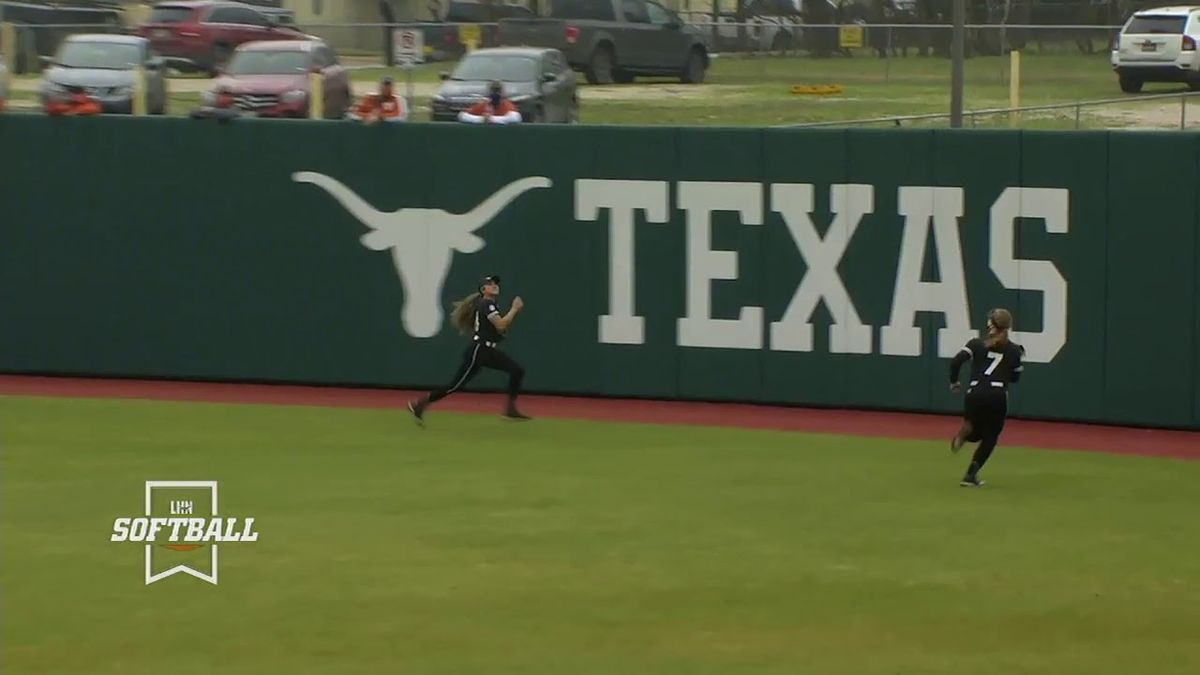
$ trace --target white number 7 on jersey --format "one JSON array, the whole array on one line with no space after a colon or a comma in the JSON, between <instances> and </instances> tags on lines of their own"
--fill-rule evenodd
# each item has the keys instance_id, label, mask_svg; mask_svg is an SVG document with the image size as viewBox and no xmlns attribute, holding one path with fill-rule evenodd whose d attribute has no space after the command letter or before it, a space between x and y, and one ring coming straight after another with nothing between
<instances>
[{"instance_id":1,"label":"white number 7 on jersey","mask_svg":"<svg viewBox=\"0 0 1200 675\"><path fill-rule=\"evenodd\" d=\"M987 375L991 375L1003 360L1005 354L994 352L988 351L987 356L993 361L984 372Z\"/></svg>"}]
</instances>

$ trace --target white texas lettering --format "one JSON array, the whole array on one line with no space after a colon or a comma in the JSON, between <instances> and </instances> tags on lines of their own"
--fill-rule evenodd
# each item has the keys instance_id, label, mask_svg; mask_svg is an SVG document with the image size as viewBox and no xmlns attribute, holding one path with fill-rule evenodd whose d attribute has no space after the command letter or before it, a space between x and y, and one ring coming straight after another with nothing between
<instances>
[{"instance_id":1,"label":"white texas lettering","mask_svg":"<svg viewBox=\"0 0 1200 675\"><path fill-rule=\"evenodd\" d=\"M609 312L599 317L599 342L613 344L644 344L644 317L635 314L635 272L634 215L636 210L642 210L648 223L668 223L669 183L662 181L580 179L575 182L575 221L597 221L601 209L609 210Z\"/></svg>"},{"instance_id":2,"label":"white texas lettering","mask_svg":"<svg viewBox=\"0 0 1200 675\"><path fill-rule=\"evenodd\" d=\"M1002 284L1011 289L1041 291L1043 299L1042 332L1012 330L1013 339L1026 348L1025 358L1032 362L1050 362L1067 343L1067 282L1054 264L1048 261L1015 259L1014 254L1015 219L1020 218L1042 219L1047 233L1062 234L1069 232L1069 192L1064 189L1025 187L1010 187L1005 189L990 210L990 267Z\"/></svg>"},{"instance_id":3,"label":"white texas lettering","mask_svg":"<svg viewBox=\"0 0 1200 675\"><path fill-rule=\"evenodd\" d=\"M711 282L715 280L736 280L738 276L737 251L712 250L711 245L712 213L716 211L733 211L739 213L744 225L763 225L762 185L757 183L711 182L680 182L678 186L678 207L686 212L687 234L687 289L686 316L677 321L677 344L681 346L719 348L760 349L762 345L763 312L761 307L741 306L738 319L713 319L711 313Z\"/></svg>"},{"instance_id":4,"label":"white texas lettering","mask_svg":"<svg viewBox=\"0 0 1200 675\"><path fill-rule=\"evenodd\" d=\"M837 268L862 218L873 211L873 186L859 184L833 185L831 189L831 209L835 216L823 240L818 234L811 218L813 210L813 186L809 184L774 184L771 189L771 209L781 214L798 249L808 268L782 318L771 324L770 345L771 350L808 352L813 350L813 326L810 320L819 303L823 300L834 321L830 328L830 351L834 353L870 354L872 350L872 327L863 323L838 273Z\"/></svg>"},{"instance_id":5,"label":"white texas lettering","mask_svg":"<svg viewBox=\"0 0 1200 675\"><path fill-rule=\"evenodd\" d=\"M890 322L881 329L881 354L897 356L919 356L921 352L921 329L915 326L917 312L936 312L944 315L947 326L938 330L937 349L939 357L950 358L970 339L979 333L970 324L961 246L958 231L958 219L963 213L963 188L954 187L901 186L898 195L898 211L905 219ZM929 236L931 221L935 253L941 281L927 282L921 280L926 242Z\"/></svg>"}]
</instances>

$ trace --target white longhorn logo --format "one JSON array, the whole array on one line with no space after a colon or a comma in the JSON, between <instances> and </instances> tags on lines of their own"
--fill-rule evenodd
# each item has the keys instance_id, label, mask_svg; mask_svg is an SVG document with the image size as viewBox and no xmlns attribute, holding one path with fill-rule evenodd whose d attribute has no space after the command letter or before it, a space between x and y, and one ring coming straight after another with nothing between
<instances>
[{"instance_id":1,"label":"white longhorn logo","mask_svg":"<svg viewBox=\"0 0 1200 675\"><path fill-rule=\"evenodd\" d=\"M478 251L485 243L473 233L486 224L520 195L530 190L550 187L552 183L547 177L526 177L507 184L467 213L453 214L441 209L403 208L390 213L377 210L339 181L323 174L311 172L298 172L291 175L294 182L313 184L324 189L354 216L372 230L361 238L367 248L378 251L390 249L404 291L403 324L410 335L421 338L432 337L439 332L443 317L440 300L443 285L454 252L471 253Z\"/></svg>"}]
</instances>

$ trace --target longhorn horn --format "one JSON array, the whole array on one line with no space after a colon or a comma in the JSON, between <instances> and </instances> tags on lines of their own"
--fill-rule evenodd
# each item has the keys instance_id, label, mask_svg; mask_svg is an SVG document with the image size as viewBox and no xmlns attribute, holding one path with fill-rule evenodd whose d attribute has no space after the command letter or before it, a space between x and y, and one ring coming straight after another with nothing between
<instances>
[{"instance_id":1,"label":"longhorn horn","mask_svg":"<svg viewBox=\"0 0 1200 675\"><path fill-rule=\"evenodd\" d=\"M323 174L312 172L297 172L292 175L293 182L313 184L323 189L336 199L340 204L365 225L374 230L377 226L373 221L378 221L378 217L382 212L372 206L339 181Z\"/></svg>"},{"instance_id":2,"label":"longhorn horn","mask_svg":"<svg viewBox=\"0 0 1200 675\"><path fill-rule=\"evenodd\" d=\"M466 232L474 232L492 219L520 195L530 190L549 187L553 184L549 178L536 176L523 178L508 184L496 192L470 211L456 217L466 224Z\"/></svg>"}]
</instances>

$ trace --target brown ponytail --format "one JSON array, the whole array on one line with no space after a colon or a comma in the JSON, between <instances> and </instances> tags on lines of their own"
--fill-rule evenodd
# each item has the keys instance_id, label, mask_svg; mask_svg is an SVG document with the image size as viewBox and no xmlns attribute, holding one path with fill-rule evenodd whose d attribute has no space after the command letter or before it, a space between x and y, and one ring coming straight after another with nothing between
<instances>
[{"instance_id":1,"label":"brown ponytail","mask_svg":"<svg viewBox=\"0 0 1200 675\"><path fill-rule=\"evenodd\" d=\"M479 292L475 292L454 303L451 315L451 322L457 327L460 332L465 334L471 332L474 328L474 321L475 303L481 296Z\"/></svg>"},{"instance_id":2,"label":"brown ponytail","mask_svg":"<svg viewBox=\"0 0 1200 675\"><path fill-rule=\"evenodd\" d=\"M997 308L991 310L988 314L988 318L991 323L996 329L996 333L985 340L985 345L989 350L997 347L1002 348L1006 347L1009 342L1009 331L1012 325L1012 318L1011 314L1008 310L1001 308Z\"/></svg>"}]
</instances>

